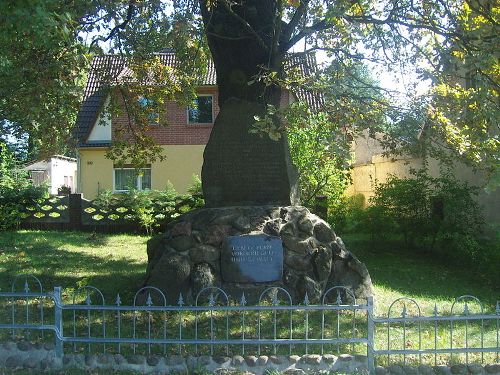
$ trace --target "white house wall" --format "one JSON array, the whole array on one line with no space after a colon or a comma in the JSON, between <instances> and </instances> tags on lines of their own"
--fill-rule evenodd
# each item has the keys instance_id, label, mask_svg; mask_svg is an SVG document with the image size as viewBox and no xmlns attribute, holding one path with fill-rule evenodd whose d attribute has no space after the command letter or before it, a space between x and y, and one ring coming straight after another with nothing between
<instances>
[{"instance_id":1,"label":"white house wall","mask_svg":"<svg viewBox=\"0 0 500 375\"><path fill-rule=\"evenodd\" d=\"M94 126L87 140L88 142L105 141L111 141L111 120L109 115L110 114L106 115L110 100L108 96L105 102L103 109L105 110L100 113Z\"/></svg>"},{"instance_id":2,"label":"white house wall","mask_svg":"<svg viewBox=\"0 0 500 375\"><path fill-rule=\"evenodd\" d=\"M71 186L71 192L75 192L76 186L76 179L77 165L76 161L72 161L56 158L52 158L50 165L50 174L51 178L50 185L50 194L57 194L58 189L62 186Z\"/></svg>"}]
</instances>

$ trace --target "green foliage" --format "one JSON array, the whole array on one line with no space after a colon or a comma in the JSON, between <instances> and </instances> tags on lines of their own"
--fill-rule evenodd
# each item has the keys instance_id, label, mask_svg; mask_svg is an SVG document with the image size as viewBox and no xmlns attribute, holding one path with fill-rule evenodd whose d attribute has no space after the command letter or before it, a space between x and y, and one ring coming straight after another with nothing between
<instances>
[{"instance_id":1,"label":"green foliage","mask_svg":"<svg viewBox=\"0 0 500 375\"><path fill-rule=\"evenodd\" d=\"M404 247L413 251L427 252L449 260L483 270L488 269L495 273L494 269L500 265L498 250L494 251L495 244L482 240L484 224L480 209L475 199L477 189L455 178L444 170L439 177L430 177L425 170L413 171L413 176L406 178L390 177L383 183L375 183L375 194L370 200L370 205L363 210L359 204L344 203L341 210L334 210L330 222L340 216L346 224L341 229L347 232L369 233L374 245L382 245L390 239L401 235L404 240Z\"/></svg>"},{"instance_id":2,"label":"green foliage","mask_svg":"<svg viewBox=\"0 0 500 375\"><path fill-rule=\"evenodd\" d=\"M59 187L57 191L58 195L67 195L71 194L71 187L64 185L63 185Z\"/></svg>"},{"instance_id":3,"label":"green foliage","mask_svg":"<svg viewBox=\"0 0 500 375\"><path fill-rule=\"evenodd\" d=\"M328 207L328 222L338 233L356 232L365 214L365 204L366 204L364 195L360 194L357 194L352 196L343 195L338 199L334 201L331 201Z\"/></svg>"},{"instance_id":4,"label":"green foliage","mask_svg":"<svg viewBox=\"0 0 500 375\"><path fill-rule=\"evenodd\" d=\"M250 2L232 2L228 0L200 1L197 8L192 1L167 2L159 0L138 2L125 0L73 1L62 7L56 0L0 1L0 98L0 121L6 119L16 137L29 137L29 142L46 151L61 147L68 138L79 105L84 76L92 53L118 52L127 57L135 56L131 80L123 79L117 86L115 77L109 77L116 92L114 98L126 104L129 121L118 132L114 146L108 155L122 161L131 156L138 165L162 158L147 131L151 115L159 113L159 123L164 122L162 102L173 99L187 102L193 98L194 89L203 75L208 56L207 39L213 49L227 44L235 56L246 47L255 53L252 59L241 59L240 66L225 71L242 71L241 77L222 77L225 54L214 53L221 82L229 81L256 91L255 97L266 98L276 84L289 89L318 88L317 81L323 74L312 74L304 80L290 83L282 79L295 70L283 71L283 56L295 45L306 38L311 49L325 51L332 63L324 72L325 95L333 98L327 108L338 125L346 128L367 127L373 132L387 122L392 133L387 146L401 147L423 127L434 145L438 142L454 151L453 156L467 159L486 169L497 180L498 151L497 120L499 115L498 96L498 41L499 7L491 1L467 2L456 0L444 2L384 1L267 1L257 6ZM407 93L382 88L366 74L368 63L372 70L397 73L404 78ZM153 52L172 47L180 61L174 70L161 67ZM137 100L144 96L158 104L157 108L139 108ZM430 82L431 90L415 90L420 81ZM273 137L280 137L275 128L268 128ZM238 95L237 90L226 96ZM368 121L377 116L380 121Z\"/></svg>"},{"instance_id":5,"label":"green foliage","mask_svg":"<svg viewBox=\"0 0 500 375\"><path fill-rule=\"evenodd\" d=\"M201 185L198 178L193 177L193 185L188 189L190 193L182 195L178 194L170 182L167 185L163 191L151 190L141 191L132 189L124 193L115 194L108 190L101 191L94 201L91 202L91 206L84 210L92 219L97 222L110 220L114 222L124 221L139 224L149 235L180 215L195 209L203 207L204 203L203 197L199 192Z\"/></svg>"},{"instance_id":6,"label":"green foliage","mask_svg":"<svg viewBox=\"0 0 500 375\"><path fill-rule=\"evenodd\" d=\"M325 112L312 112L304 102L296 102L285 110L283 114L287 124L287 131L293 163L297 167L299 176L299 184L301 191L301 203L306 206L311 206L316 196L321 195L327 196L329 201L336 201L341 197L348 183L348 175L346 166L350 156L348 143L339 136L338 122L332 122L329 115Z\"/></svg>"},{"instance_id":7,"label":"green foliage","mask_svg":"<svg viewBox=\"0 0 500 375\"><path fill-rule=\"evenodd\" d=\"M194 196L200 196L203 194L202 189L202 184L201 180L198 175L194 174L193 174L192 178L192 182L189 188L187 189L188 193Z\"/></svg>"},{"instance_id":8,"label":"green foliage","mask_svg":"<svg viewBox=\"0 0 500 375\"><path fill-rule=\"evenodd\" d=\"M21 214L25 207L35 204L48 196L48 190L46 186L34 187L28 177L27 172L22 170L20 165L6 145L0 142L0 230L7 230L13 228L18 227L21 221Z\"/></svg>"},{"instance_id":9,"label":"green foliage","mask_svg":"<svg viewBox=\"0 0 500 375\"><path fill-rule=\"evenodd\" d=\"M73 7L61 7L59 2L52 0L47 1L43 0L24 1L7 0L0 2L0 27L2 31L0 38L0 110L0 120L7 119L12 127L12 135L20 138L28 135L31 147L41 149L47 154L60 153L67 143L69 138L81 97L84 72L87 61L86 51L78 34L76 19L85 15L91 9L85 9L84 1L76 1Z\"/></svg>"},{"instance_id":10,"label":"green foliage","mask_svg":"<svg viewBox=\"0 0 500 375\"><path fill-rule=\"evenodd\" d=\"M394 224L394 230L399 231L403 234L408 247L418 247L428 249L432 251L438 248L443 251L447 248L446 244L447 240L462 235L466 243L476 240L480 235L483 222L478 205L474 198L477 194L477 189L457 180L451 175L445 173L436 178L430 177L423 171L414 172L413 178L398 178L391 175L386 182L375 185L375 195L369 202L379 210L376 214L379 220L392 220ZM474 245L471 244L469 254L474 254Z\"/></svg>"}]
</instances>

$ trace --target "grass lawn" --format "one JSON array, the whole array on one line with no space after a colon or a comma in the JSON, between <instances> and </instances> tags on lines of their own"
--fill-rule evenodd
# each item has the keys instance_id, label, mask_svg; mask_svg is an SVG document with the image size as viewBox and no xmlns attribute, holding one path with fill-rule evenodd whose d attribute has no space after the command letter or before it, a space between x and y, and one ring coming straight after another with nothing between
<instances>
[{"instance_id":1,"label":"grass lawn","mask_svg":"<svg viewBox=\"0 0 500 375\"><path fill-rule=\"evenodd\" d=\"M82 286L91 285L100 289L106 298L106 304L113 304L116 294L120 293L123 304L131 304L135 293L142 284L147 263L146 244L148 237L135 235L111 235L71 232L30 231L0 232L0 291L10 290L12 281L16 274L31 273L40 279L46 291L62 285L64 302L69 303L73 291ZM455 297L470 294L480 298L488 312L494 311L496 301L500 299L500 286L487 277L470 273L466 268L447 264L432 257L398 250L397 243L381 248L373 246L368 239L360 236L344 236L345 244L368 266L375 288L375 312L377 316L386 315L389 306L394 299L404 296L411 298L418 302L423 314L431 314L436 302L441 312L448 313ZM416 332L413 326L413 338L409 341L411 326L405 340L394 336L393 349L400 343L415 349ZM432 348L434 344L433 325L425 328L423 340L425 347ZM385 327L379 326L376 334L377 348L386 348ZM449 336L446 326L440 326L436 335L440 344L446 347ZM303 331L303 316L295 326L294 338ZM494 327L485 327L491 337L488 344L494 345ZM175 332L178 316L174 315L168 332ZM193 323L191 317L184 316L186 328ZM463 337L459 335L454 345L462 345ZM270 316L267 322L264 316L263 330L268 331L264 326L272 320ZM401 316L401 309L397 309L391 316ZM469 330L477 337L478 326ZM409 307L410 316L416 312ZM355 351L362 353L364 346ZM247 317L249 327L254 326ZM360 322L360 335L364 324ZM319 348L310 348L312 353ZM80 328L85 329L84 321ZM317 318L311 316L311 321Z\"/></svg>"},{"instance_id":2,"label":"grass lawn","mask_svg":"<svg viewBox=\"0 0 500 375\"><path fill-rule=\"evenodd\" d=\"M375 311L376 315L386 314L388 306L397 298L403 296L415 299L425 314L431 314L436 302L438 307L443 306L445 312L450 308L455 298L464 295L473 295L481 300L485 309L491 312L495 310L496 302L500 300L500 292L499 275L482 275L470 271L469 267L457 265L429 254L416 253L399 249L397 240L390 242L383 247L379 244L374 246L367 236L355 235L345 235L343 239L348 249L354 253L360 260L366 264L375 288Z\"/></svg>"},{"instance_id":3,"label":"grass lawn","mask_svg":"<svg viewBox=\"0 0 500 375\"><path fill-rule=\"evenodd\" d=\"M14 232L0 232L0 290L10 290L12 280L17 274L30 273L38 277L47 291L56 286L62 286L66 296L79 287L90 284L100 289L111 304L118 292L124 303L131 303L135 291L140 287L144 277L147 263L146 244L148 237L144 236L119 234L113 235L71 232L31 231L18 231ZM466 267L452 266L429 255L411 253L398 250L395 242L391 247L375 248L365 236L345 236L344 240L348 248L366 264L375 287L376 315L385 314L389 305L394 299L403 296L415 299L426 313L431 313L435 303L450 307L455 297L468 294L478 297L489 311L494 310L495 302L500 299L500 285L494 283L494 276L472 274Z\"/></svg>"},{"instance_id":4,"label":"grass lawn","mask_svg":"<svg viewBox=\"0 0 500 375\"><path fill-rule=\"evenodd\" d=\"M119 234L111 235L74 232L26 231L16 232L0 232L0 290L5 291L10 290L13 278L17 275L27 273L35 275L42 283L45 290L51 290L55 286L62 286L65 295L78 288L85 285L91 285L100 289L109 300L108 303L112 303L119 292L124 302L131 301L136 290L140 287L144 277L147 263L146 244L148 237L144 236Z\"/></svg>"}]
</instances>

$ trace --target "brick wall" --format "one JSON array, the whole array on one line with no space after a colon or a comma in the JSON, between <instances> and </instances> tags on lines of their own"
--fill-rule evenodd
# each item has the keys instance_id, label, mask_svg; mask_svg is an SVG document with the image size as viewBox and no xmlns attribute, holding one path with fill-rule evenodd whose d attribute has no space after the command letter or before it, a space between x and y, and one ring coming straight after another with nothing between
<instances>
[{"instance_id":1,"label":"brick wall","mask_svg":"<svg viewBox=\"0 0 500 375\"><path fill-rule=\"evenodd\" d=\"M169 126L155 125L150 126L149 133L160 145L205 145L208 141L213 124L188 124L188 118L187 107L178 105L175 102L167 101L166 122ZM213 95L213 118L215 119L219 111L218 100L218 88L214 86L212 87L204 87L197 90L198 94L209 94ZM113 119L113 124L127 125L128 121L126 113L124 113Z\"/></svg>"},{"instance_id":2,"label":"brick wall","mask_svg":"<svg viewBox=\"0 0 500 375\"><path fill-rule=\"evenodd\" d=\"M203 145L207 144L213 125L214 124L188 124L188 115L186 107L178 105L174 102L169 101L167 104L167 117L166 121L169 126L151 126L149 132L160 145ZM215 119L219 112L218 97L218 90L216 86L210 87L202 87L197 90L198 94L209 94L213 95L213 119ZM120 123L124 125L129 121L125 113L120 116L113 119L113 124ZM289 104L289 92L285 90L282 95L281 99L280 106L285 106Z\"/></svg>"}]
</instances>

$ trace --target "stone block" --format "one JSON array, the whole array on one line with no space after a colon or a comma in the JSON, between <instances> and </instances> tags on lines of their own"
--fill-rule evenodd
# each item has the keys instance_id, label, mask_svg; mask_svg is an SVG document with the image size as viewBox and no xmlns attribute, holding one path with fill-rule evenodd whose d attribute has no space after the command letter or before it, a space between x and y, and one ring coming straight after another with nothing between
<instances>
[{"instance_id":1,"label":"stone block","mask_svg":"<svg viewBox=\"0 0 500 375\"><path fill-rule=\"evenodd\" d=\"M432 367L428 365L419 365L418 368L419 374L424 375L433 375L434 373L434 371Z\"/></svg>"},{"instance_id":2,"label":"stone block","mask_svg":"<svg viewBox=\"0 0 500 375\"><path fill-rule=\"evenodd\" d=\"M455 364L450 367L451 374L464 375L465 375L469 372L468 371L467 365L463 364Z\"/></svg>"},{"instance_id":3,"label":"stone block","mask_svg":"<svg viewBox=\"0 0 500 375\"><path fill-rule=\"evenodd\" d=\"M403 372L406 375L418 375L419 372L417 367L413 366L406 365L402 366Z\"/></svg>"},{"instance_id":4,"label":"stone block","mask_svg":"<svg viewBox=\"0 0 500 375\"><path fill-rule=\"evenodd\" d=\"M96 362L96 355L92 354L86 354L85 357L85 364L87 367L91 367L95 366Z\"/></svg>"},{"instance_id":5,"label":"stone block","mask_svg":"<svg viewBox=\"0 0 500 375\"><path fill-rule=\"evenodd\" d=\"M18 355L13 355L15 356L10 356L6 359L5 364L6 367L12 369L14 369L22 366L22 357Z\"/></svg>"},{"instance_id":6,"label":"stone block","mask_svg":"<svg viewBox=\"0 0 500 375\"><path fill-rule=\"evenodd\" d=\"M450 368L447 366L443 365L439 365L437 366L433 366L434 372L437 374L443 375L447 375L451 374Z\"/></svg>"},{"instance_id":7,"label":"stone block","mask_svg":"<svg viewBox=\"0 0 500 375\"><path fill-rule=\"evenodd\" d=\"M147 357L146 361L149 366L156 366L160 362L161 358L160 356L155 355L151 355Z\"/></svg>"},{"instance_id":8,"label":"stone block","mask_svg":"<svg viewBox=\"0 0 500 375\"><path fill-rule=\"evenodd\" d=\"M276 365L280 365L285 363L287 359L283 356L278 356L272 355L274 356L269 356L269 361L274 364Z\"/></svg>"},{"instance_id":9,"label":"stone block","mask_svg":"<svg viewBox=\"0 0 500 375\"><path fill-rule=\"evenodd\" d=\"M469 370L470 374L483 374L484 370L482 365L478 364L470 364L466 367L468 367L468 372Z\"/></svg>"},{"instance_id":10,"label":"stone block","mask_svg":"<svg viewBox=\"0 0 500 375\"><path fill-rule=\"evenodd\" d=\"M67 365L71 363L72 362L74 357L73 354L65 354L62 359L63 365Z\"/></svg>"},{"instance_id":11,"label":"stone block","mask_svg":"<svg viewBox=\"0 0 500 375\"><path fill-rule=\"evenodd\" d=\"M257 360L257 365L260 366L265 366L267 364L268 360L268 356L262 355L263 356L259 356Z\"/></svg>"},{"instance_id":12,"label":"stone block","mask_svg":"<svg viewBox=\"0 0 500 375\"><path fill-rule=\"evenodd\" d=\"M313 232L316 239L321 242L327 244L335 240L336 237L334 232L325 222L321 221L320 221L315 224Z\"/></svg>"},{"instance_id":13,"label":"stone block","mask_svg":"<svg viewBox=\"0 0 500 375\"><path fill-rule=\"evenodd\" d=\"M332 364L336 362L337 361L337 357L335 355L331 354L324 354L322 357L324 363L328 364Z\"/></svg>"},{"instance_id":14,"label":"stone block","mask_svg":"<svg viewBox=\"0 0 500 375\"><path fill-rule=\"evenodd\" d=\"M489 364L484 367L485 371L489 374L500 374L500 364Z\"/></svg>"},{"instance_id":15,"label":"stone block","mask_svg":"<svg viewBox=\"0 0 500 375\"><path fill-rule=\"evenodd\" d=\"M300 231L303 232L308 235L312 235L313 233L313 225L312 221L308 218L307 217L303 217L297 221L297 226Z\"/></svg>"},{"instance_id":16,"label":"stone block","mask_svg":"<svg viewBox=\"0 0 500 375\"><path fill-rule=\"evenodd\" d=\"M17 348L21 351L27 351L31 350L33 346L31 343L31 342L23 340L17 343Z\"/></svg>"},{"instance_id":17,"label":"stone block","mask_svg":"<svg viewBox=\"0 0 500 375\"><path fill-rule=\"evenodd\" d=\"M145 363L145 357L142 355L137 354L133 354L127 357L127 359L128 363L131 364L141 365Z\"/></svg>"},{"instance_id":18,"label":"stone block","mask_svg":"<svg viewBox=\"0 0 500 375\"><path fill-rule=\"evenodd\" d=\"M210 245L205 244L201 244L195 247L194 247L189 250L189 256L193 263L203 263L201 262L211 263L219 260L220 256L220 249Z\"/></svg>"},{"instance_id":19,"label":"stone block","mask_svg":"<svg viewBox=\"0 0 500 375\"><path fill-rule=\"evenodd\" d=\"M245 359L246 364L250 367L255 367L257 364L257 357L253 356L246 356Z\"/></svg>"},{"instance_id":20,"label":"stone block","mask_svg":"<svg viewBox=\"0 0 500 375\"><path fill-rule=\"evenodd\" d=\"M342 362L352 362L354 359L355 358L351 355L347 354L342 354L338 356L338 360Z\"/></svg>"},{"instance_id":21,"label":"stone block","mask_svg":"<svg viewBox=\"0 0 500 375\"><path fill-rule=\"evenodd\" d=\"M310 354L305 354L307 355L303 355L301 359L301 363L305 363L311 365L319 365L321 362L321 357L320 355Z\"/></svg>"},{"instance_id":22,"label":"stone block","mask_svg":"<svg viewBox=\"0 0 500 375\"><path fill-rule=\"evenodd\" d=\"M104 364L102 365L109 364L111 361L110 356L109 356L106 354L102 353L97 355L97 362L100 364Z\"/></svg>"},{"instance_id":23,"label":"stone block","mask_svg":"<svg viewBox=\"0 0 500 375\"><path fill-rule=\"evenodd\" d=\"M44 371L51 368L52 364L52 360L45 358L40 361L40 369Z\"/></svg>"},{"instance_id":24,"label":"stone block","mask_svg":"<svg viewBox=\"0 0 500 375\"><path fill-rule=\"evenodd\" d=\"M233 366L241 366L245 363L245 359L242 356L236 355L232 357L232 362L231 362Z\"/></svg>"},{"instance_id":25,"label":"stone block","mask_svg":"<svg viewBox=\"0 0 500 375\"><path fill-rule=\"evenodd\" d=\"M167 357L167 365L172 366L181 366L185 364L184 357L180 355L172 355Z\"/></svg>"},{"instance_id":26,"label":"stone block","mask_svg":"<svg viewBox=\"0 0 500 375\"><path fill-rule=\"evenodd\" d=\"M404 371L402 367L403 366L398 365L394 364L396 365L391 365L387 367L387 369L391 375L404 375Z\"/></svg>"},{"instance_id":27,"label":"stone block","mask_svg":"<svg viewBox=\"0 0 500 375\"><path fill-rule=\"evenodd\" d=\"M16 346L17 348L16 343L15 343L11 341L7 341L3 343L3 345L4 349L8 350L12 350L16 348Z\"/></svg>"},{"instance_id":28,"label":"stone block","mask_svg":"<svg viewBox=\"0 0 500 375\"><path fill-rule=\"evenodd\" d=\"M213 359L217 364L221 364L220 365L230 361L231 359L230 357L224 356L217 356L213 357Z\"/></svg>"},{"instance_id":29,"label":"stone block","mask_svg":"<svg viewBox=\"0 0 500 375\"><path fill-rule=\"evenodd\" d=\"M200 356L197 358L197 362L198 366L207 366L211 364L212 362L212 357L207 355L202 355L204 356Z\"/></svg>"},{"instance_id":30,"label":"stone block","mask_svg":"<svg viewBox=\"0 0 500 375\"><path fill-rule=\"evenodd\" d=\"M37 368L39 362L37 358L33 356L31 356L29 357L23 361L23 367L27 369L33 369Z\"/></svg>"},{"instance_id":31,"label":"stone block","mask_svg":"<svg viewBox=\"0 0 500 375\"><path fill-rule=\"evenodd\" d=\"M113 356L116 364L121 365L127 362L126 358L121 354L116 354Z\"/></svg>"}]
</instances>

